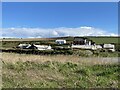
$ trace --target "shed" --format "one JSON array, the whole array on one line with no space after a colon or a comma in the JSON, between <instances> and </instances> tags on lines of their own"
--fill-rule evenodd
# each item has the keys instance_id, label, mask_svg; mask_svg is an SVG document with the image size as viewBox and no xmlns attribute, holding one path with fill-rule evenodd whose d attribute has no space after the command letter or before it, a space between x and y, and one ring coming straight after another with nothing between
<instances>
[{"instance_id":1,"label":"shed","mask_svg":"<svg viewBox=\"0 0 120 90\"><path fill-rule=\"evenodd\" d=\"M105 49L112 50L110 51L115 51L115 45L113 44L104 44L103 47Z\"/></svg>"},{"instance_id":2,"label":"shed","mask_svg":"<svg viewBox=\"0 0 120 90\"><path fill-rule=\"evenodd\" d=\"M20 44L16 47L19 48L23 49L27 49L32 46L29 44Z\"/></svg>"},{"instance_id":3,"label":"shed","mask_svg":"<svg viewBox=\"0 0 120 90\"><path fill-rule=\"evenodd\" d=\"M61 39L57 39L55 42L58 44L66 44L66 40Z\"/></svg>"},{"instance_id":4,"label":"shed","mask_svg":"<svg viewBox=\"0 0 120 90\"><path fill-rule=\"evenodd\" d=\"M53 48L49 45L37 45L33 44L34 48L38 49L39 50L51 50Z\"/></svg>"}]
</instances>

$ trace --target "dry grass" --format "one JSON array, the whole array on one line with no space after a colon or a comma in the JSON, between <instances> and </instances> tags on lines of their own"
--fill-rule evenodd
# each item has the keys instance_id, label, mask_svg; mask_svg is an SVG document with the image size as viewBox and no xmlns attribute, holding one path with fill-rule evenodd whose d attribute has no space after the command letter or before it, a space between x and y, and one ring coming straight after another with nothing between
<instances>
[{"instance_id":1,"label":"dry grass","mask_svg":"<svg viewBox=\"0 0 120 90\"><path fill-rule=\"evenodd\" d=\"M83 64L83 63L86 64L90 64L88 65L94 64L92 65L97 64L107 64L114 63L118 63L118 57L112 57L108 58L107 56L107 58L99 57L93 57L85 58L77 56L71 55L51 55L53 56L49 55L27 55L29 54L25 55L27 54L22 54L8 53L2 53L2 60L6 62L9 62L14 63L18 61L26 62L27 61L41 62L42 64L42 62L51 61L64 62L62 63L67 62L69 62Z\"/></svg>"},{"instance_id":2,"label":"dry grass","mask_svg":"<svg viewBox=\"0 0 120 90\"><path fill-rule=\"evenodd\" d=\"M54 40L56 39L48 38L25 38L21 39L17 38L7 38L5 39L0 39L0 41L39 41L50 40Z\"/></svg>"},{"instance_id":3,"label":"dry grass","mask_svg":"<svg viewBox=\"0 0 120 90\"><path fill-rule=\"evenodd\" d=\"M115 58L97 58L93 57L89 58L83 58L78 56L70 55L54 55L50 56L46 55L32 55L24 54L6 53L2 53L2 61L4 61L3 66L2 72L3 78L2 76L3 87L6 88L25 88L23 87L30 88L75 88L91 88L89 87L98 88L104 88L109 87L107 88L113 87L117 88L118 86L118 77L117 79L118 73L118 65L112 63L117 63L118 59L117 57ZM106 65L101 65L102 64L108 64ZM101 64L100 65L96 65L99 64Z\"/></svg>"}]
</instances>

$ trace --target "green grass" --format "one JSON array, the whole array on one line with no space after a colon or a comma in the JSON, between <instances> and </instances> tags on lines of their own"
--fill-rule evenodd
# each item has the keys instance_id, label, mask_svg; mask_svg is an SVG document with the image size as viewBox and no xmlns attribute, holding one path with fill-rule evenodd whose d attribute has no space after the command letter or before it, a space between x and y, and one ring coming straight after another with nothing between
<instances>
[{"instance_id":1,"label":"green grass","mask_svg":"<svg viewBox=\"0 0 120 90\"><path fill-rule=\"evenodd\" d=\"M86 65L76 64L69 62L64 62L64 63L52 61L47 61L43 63L32 62L28 61L24 62L19 61L13 64L14 63L11 63L3 62L3 71L2 69L3 77L2 76L3 84L3 88L118 88L118 77L120 69L118 64L96 65Z\"/></svg>"},{"instance_id":2,"label":"green grass","mask_svg":"<svg viewBox=\"0 0 120 90\"><path fill-rule=\"evenodd\" d=\"M119 37L90 37L88 38L92 40L97 44L107 43L105 44L113 43L119 43L118 40L119 39L120 39L120 37L118 38Z\"/></svg>"},{"instance_id":3,"label":"green grass","mask_svg":"<svg viewBox=\"0 0 120 90\"><path fill-rule=\"evenodd\" d=\"M79 50L66 50L68 49L64 50L48 50L42 51L38 50L26 49L2 49L2 52L9 52L21 54L27 54L42 55L72 55L84 57L119 57L120 56L120 52L116 51L115 52L111 52L106 50L107 51L101 50L94 50L96 51L88 50L81 50L83 49Z\"/></svg>"}]
</instances>

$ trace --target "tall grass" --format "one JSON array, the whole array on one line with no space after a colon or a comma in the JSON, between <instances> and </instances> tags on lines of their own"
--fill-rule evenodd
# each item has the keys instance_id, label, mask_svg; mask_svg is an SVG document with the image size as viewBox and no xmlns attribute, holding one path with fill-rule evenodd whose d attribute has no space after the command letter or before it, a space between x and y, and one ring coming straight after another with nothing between
<instances>
[{"instance_id":1,"label":"tall grass","mask_svg":"<svg viewBox=\"0 0 120 90\"><path fill-rule=\"evenodd\" d=\"M83 64L85 63L89 65L96 64L108 64L106 63L110 64L113 63L117 63L119 59L118 57L106 57L108 58L104 57L106 58L100 57L84 57L73 55L38 55L26 54L22 54L8 53L2 53L2 57L1 59L6 62L9 62L14 63L18 61L22 61L24 62L29 61L40 62L53 61L64 62L62 63L67 62L78 63Z\"/></svg>"},{"instance_id":2,"label":"tall grass","mask_svg":"<svg viewBox=\"0 0 120 90\"><path fill-rule=\"evenodd\" d=\"M49 55L37 55L23 54L7 53L3 53L2 56L2 78L3 84L2 88L118 88L118 84L119 72L120 71L118 62L118 58L93 58L87 57L89 58L83 58L79 56L69 55L55 55L57 56Z\"/></svg>"},{"instance_id":3,"label":"tall grass","mask_svg":"<svg viewBox=\"0 0 120 90\"><path fill-rule=\"evenodd\" d=\"M69 62L62 63L60 62L51 61L47 61L43 63L38 63L29 61L23 62L19 61L13 64L11 63L4 63L3 66L3 87L6 88L94 88L118 88L118 81L119 69L117 64L105 65L99 65L85 66L80 64L76 64Z\"/></svg>"}]
</instances>

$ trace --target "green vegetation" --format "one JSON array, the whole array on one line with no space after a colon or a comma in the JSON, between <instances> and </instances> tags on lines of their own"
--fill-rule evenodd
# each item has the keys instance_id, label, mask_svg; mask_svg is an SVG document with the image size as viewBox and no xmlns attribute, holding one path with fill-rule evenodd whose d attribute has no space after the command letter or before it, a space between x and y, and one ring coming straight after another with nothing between
<instances>
[{"instance_id":1,"label":"green vegetation","mask_svg":"<svg viewBox=\"0 0 120 90\"><path fill-rule=\"evenodd\" d=\"M70 62L64 62L64 63L52 61L47 61L43 63L41 63L29 61L23 62L19 61L15 63L11 63L3 62L3 68L2 73L3 73L2 77L3 83L3 88L118 88L118 78L120 69L118 64L114 64L98 65L82 65L79 63L75 64Z\"/></svg>"},{"instance_id":2,"label":"green vegetation","mask_svg":"<svg viewBox=\"0 0 120 90\"><path fill-rule=\"evenodd\" d=\"M5 48L12 48L18 46L20 44L25 44L23 43L30 44L40 44L49 45L50 43L50 41L45 40L47 41L2 41L2 47Z\"/></svg>"},{"instance_id":3,"label":"green vegetation","mask_svg":"<svg viewBox=\"0 0 120 90\"><path fill-rule=\"evenodd\" d=\"M88 38L92 40L97 44L101 44L106 43L107 44L111 43L115 44L115 49L118 51L120 51L120 37L109 37L105 36L107 37L90 37Z\"/></svg>"},{"instance_id":4,"label":"green vegetation","mask_svg":"<svg viewBox=\"0 0 120 90\"><path fill-rule=\"evenodd\" d=\"M70 50L72 49L64 50L57 50L59 49L53 50L44 51L34 50L24 49L24 50L14 48L20 43L41 44L50 45L54 47L59 45L54 42L56 38L51 40L48 39L44 40L40 40L16 41L13 40L0 42L2 45L3 54L2 61L2 74L3 88L118 88L119 74L120 68L119 70L120 65L116 62L118 61L111 60L111 57L119 57L120 55L120 44L118 41L118 37L87 37L89 38L98 44L107 43L114 43L116 46L116 52L111 52L99 50L94 51L88 50ZM65 47L73 41L73 37L62 37L62 38L67 40L67 44L65 45L60 45ZM104 60L100 59L100 60L95 58L98 57L109 57L111 61L110 61L106 59ZM81 57L89 57L85 60ZM5 53L5 52L9 52L10 53Z\"/></svg>"},{"instance_id":5,"label":"green vegetation","mask_svg":"<svg viewBox=\"0 0 120 90\"><path fill-rule=\"evenodd\" d=\"M51 40L47 39L42 39L38 40L40 39L36 39L30 40L28 39L24 41L24 39L20 39L19 41L19 39L14 41L14 39L12 40L10 39L6 40L8 39L3 39L2 43L2 47L8 48L12 48L14 46L18 45L20 43L28 43L33 44L31 43L38 44L42 44L49 45L49 44L54 46L55 44L56 46L55 41L57 39L63 39L67 40L67 44L71 44L73 42L74 38L72 37L61 37L57 38L53 38L53 40L49 39ZM119 41L120 41L120 37L109 37L105 36L107 37L87 37L87 38L92 40L97 44L110 43L114 43L118 45L120 44Z\"/></svg>"},{"instance_id":6,"label":"green vegetation","mask_svg":"<svg viewBox=\"0 0 120 90\"><path fill-rule=\"evenodd\" d=\"M30 49L2 49L3 52L9 52L23 54L28 54L43 55L72 55L84 57L119 57L120 56L120 52L116 51L117 52L110 52L106 50L107 51L97 50L94 51L90 50L81 50L83 49L79 50L42 50L44 51L38 50L36 50L32 49L34 50Z\"/></svg>"},{"instance_id":7,"label":"green vegetation","mask_svg":"<svg viewBox=\"0 0 120 90\"><path fill-rule=\"evenodd\" d=\"M112 43L116 43L116 44L120 42L118 42L120 39L120 37L109 37L105 36L107 37L90 37L88 38L92 40L97 44L107 43L106 44Z\"/></svg>"},{"instance_id":8,"label":"green vegetation","mask_svg":"<svg viewBox=\"0 0 120 90\"><path fill-rule=\"evenodd\" d=\"M2 42L2 47L0 47L5 49L6 48L11 48L12 49L19 45L21 42L21 44L24 43L34 44L43 45L50 45L54 48L56 48L56 46L61 46L66 47L70 46L74 39L74 37L60 37L58 38L53 38L52 40L50 39L36 39L30 40L32 39L28 40L30 39L25 40L27 39L23 40L25 39L17 39L19 40L15 39L17 40L12 39L14 40L10 39L4 39L2 40L4 41L0 42L1 44ZM92 40L97 44L101 44L106 43L106 44L110 43L114 43L115 45L115 47L116 51L120 51L120 45L119 40L120 42L120 37L109 37L105 36L107 37L86 37L91 40ZM63 39L67 40L67 44L61 45L57 45L55 42L56 39Z\"/></svg>"}]
</instances>

